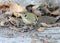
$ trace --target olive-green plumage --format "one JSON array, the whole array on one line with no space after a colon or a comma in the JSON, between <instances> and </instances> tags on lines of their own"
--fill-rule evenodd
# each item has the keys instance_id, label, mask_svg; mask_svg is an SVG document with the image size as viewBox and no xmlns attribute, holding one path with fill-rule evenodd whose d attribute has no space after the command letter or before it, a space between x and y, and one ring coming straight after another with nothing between
<instances>
[{"instance_id":1,"label":"olive-green plumage","mask_svg":"<svg viewBox=\"0 0 60 43\"><path fill-rule=\"evenodd\" d=\"M35 14L31 13L24 13L26 14L21 14L21 17L24 23L26 24L35 25L37 23L38 19L38 18Z\"/></svg>"}]
</instances>

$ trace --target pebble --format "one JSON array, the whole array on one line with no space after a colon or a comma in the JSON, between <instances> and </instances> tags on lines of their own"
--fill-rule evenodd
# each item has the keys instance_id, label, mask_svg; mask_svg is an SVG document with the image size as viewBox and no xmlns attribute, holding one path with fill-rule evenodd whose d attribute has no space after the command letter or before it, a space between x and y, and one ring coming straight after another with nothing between
<instances>
[{"instance_id":1,"label":"pebble","mask_svg":"<svg viewBox=\"0 0 60 43\"><path fill-rule=\"evenodd\" d=\"M39 27L41 28L37 29L38 32L44 32L44 28L43 27Z\"/></svg>"},{"instance_id":2,"label":"pebble","mask_svg":"<svg viewBox=\"0 0 60 43\"><path fill-rule=\"evenodd\" d=\"M35 37L37 35L33 33L33 34L30 35L33 37Z\"/></svg>"},{"instance_id":3,"label":"pebble","mask_svg":"<svg viewBox=\"0 0 60 43\"><path fill-rule=\"evenodd\" d=\"M36 40L32 40L31 43L36 43Z\"/></svg>"},{"instance_id":4,"label":"pebble","mask_svg":"<svg viewBox=\"0 0 60 43\"><path fill-rule=\"evenodd\" d=\"M0 9L0 14L1 16L2 12Z\"/></svg>"},{"instance_id":5,"label":"pebble","mask_svg":"<svg viewBox=\"0 0 60 43\"><path fill-rule=\"evenodd\" d=\"M51 13L51 15L56 16L60 15L60 11L58 10L54 11Z\"/></svg>"},{"instance_id":6,"label":"pebble","mask_svg":"<svg viewBox=\"0 0 60 43\"><path fill-rule=\"evenodd\" d=\"M16 18L12 17L10 17L9 20L11 24L15 26L19 26L19 22Z\"/></svg>"},{"instance_id":7,"label":"pebble","mask_svg":"<svg viewBox=\"0 0 60 43\"><path fill-rule=\"evenodd\" d=\"M4 26L4 22L2 20L0 23L0 26Z\"/></svg>"},{"instance_id":8,"label":"pebble","mask_svg":"<svg viewBox=\"0 0 60 43\"><path fill-rule=\"evenodd\" d=\"M43 23L39 24L43 27L51 27L51 25L49 24Z\"/></svg>"},{"instance_id":9,"label":"pebble","mask_svg":"<svg viewBox=\"0 0 60 43\"><path fill-rule=\"evenodd\" d=\"M8 16L12 16L12 13L8 11L4 13Z\"/></svg>"},{"instance_id":10,"label":"pebble","mask_svg":"<svg viewBox=\"0 0 60 43\"><path fill-rule=\"evenodd\" d=\"M56 23L51 25L53 26L51 27L54 27L59 26L60 28L60 23Z\"/></svg>"},{"instance_id":11,"label":"pebble","mask_svg":"<svg viewBox=\"0 0 60 43\"><path fill-rule=\"evenodd\" d=\"M39 20L38 22L43 23L52 24L50 23L55 23L56 22L56 18L55 17L47 16L41 16L40 15Z\"/></svg>"},{"instance_id":12,"label":"pebble","mask_svg":"<svg viewBox=\"0 0 60 43\"><path fill-rule=\"evenodd\" d=\"M27 26L23 26L25 27L22 27L22 32L27 32L31 29Z\"/></svg>"}]
</instances>

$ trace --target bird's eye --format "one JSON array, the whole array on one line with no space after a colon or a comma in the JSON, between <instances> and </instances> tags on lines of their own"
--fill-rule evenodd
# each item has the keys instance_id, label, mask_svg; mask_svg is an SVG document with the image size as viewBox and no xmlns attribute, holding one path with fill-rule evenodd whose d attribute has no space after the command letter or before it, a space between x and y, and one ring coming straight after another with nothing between
<instances>
[{"instance_id":1,"label":"bird's eye","mask_svg":"<svg viewBox=\"0 0 60 43\"><path fill-rule=\"evenodd\" d=\"M26 14L25 16L26 20L28 18Z\"/></svg>"},{"instance_id":2,"label":"bird's eye","mask_svg":"<svg viewBox=\"0 0 60 43\"><path fill-rule=\"evenodd\" d=\"M27 15L24 16L27 17Z\"/></svg>"}]
</instances>

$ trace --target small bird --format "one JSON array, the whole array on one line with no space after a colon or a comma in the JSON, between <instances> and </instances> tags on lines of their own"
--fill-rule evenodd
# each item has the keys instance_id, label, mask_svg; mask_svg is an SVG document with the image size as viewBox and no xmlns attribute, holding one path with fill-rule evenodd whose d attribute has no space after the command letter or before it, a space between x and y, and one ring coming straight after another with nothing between
<instances>
[{"instance_id":1,"label":"small bird","mask_svg":"<svg viewBox=\"0 0 60 43\"><path fill-rule=\"evenodd\" d=\"M25 24L30 25L35 25L38 21L38 17L32 13L28 13L22 14L18 13L20 14L22 19Z\"/></svg>"}]
</instances>

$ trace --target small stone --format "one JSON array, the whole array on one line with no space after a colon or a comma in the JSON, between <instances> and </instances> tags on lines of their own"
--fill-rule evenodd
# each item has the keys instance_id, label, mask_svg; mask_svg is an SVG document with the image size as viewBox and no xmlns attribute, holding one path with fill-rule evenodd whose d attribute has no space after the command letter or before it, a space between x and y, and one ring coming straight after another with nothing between
<instances>
[{"instance_id":1,"label":"small stone","mask_svg":"<svg viewBox=\"0 0 60 43\"><path fill-rule=\"evenodd\" d=\"M49 43L47 41L43 41L43 43Z\"/></svg>"},{"instance_id":2,"label":"small stone","mask_svg":"<svg viewBox=\"0 0 60 43\"><path fill-rule=\"evenodd\" d=\"M38 32L44 32L44 28L43 27L39 27L41 28L37 29Z\"/></svg>"},{"instance_id":3,"label":"small stone","mask_svg":"<svg viewBox=\"0 0 60 43\"><path fill-rule=\"evenodd\" d=\"M51 15L56 16L60 15L60 11L58 10L54 11L51 13Z\"/></svg>"},{"instance_id":4,"label":"small stone","mask_svg":"<svg viewBox=\"0 0 60 43\"><path fill-rule=\"evenodd\" d=\"M33 37L37 36L33 33L33 34L30 35Z\"/></svg>"},{"instance_id":5,"label":"small stone","mask_svg":"<svg viewBox=\"0 0 60 43\"><path fill-rule=\"evenodd\" d=\"M27 26L23 26L25 27L22 27L22 32L27 32L31 29Z\"/></svg>"},{"instance_id":6,"label":"small stone","mask_svg":"<svg viewBox=\"0 0 60 43\"><path fill-rule=\"evenodd\" d=\"M12 13L8 11L4 13L6 14L4 15L11 16L12 16Z\"/></svg>"},{"instance_id":7,"label":"small stone","mask_svg":"<svg viewBox=\"0 0 60 43\"><path fill-rule=\"evenodd\" d=\"M39 19L39 21L37 22L49 24L51 23L55 23L56 22L56 18L55 17L47 16L40 16Z\"/></svg>"},{"instance_id":8,"label":"small stone","mask_svg":"<svg viewBox=\"0 0 60 43\"><path fill-rule=\"evenodd\" d=\"M9 22L10 20L11 24L16 25L16 21L15 18L11 17L9 17Z\"/></svg>"},{"instance_id":9,"label":"small stone","mask_svg":"<svg viewBox=\"0 0 60 43\"><path fill-rule=\"evenodd\" d=\"M32 9L32 11L36 16L40 17L42 15L41 11L34 9Z\"/></svg>"},{"instance_id":10,"label":"small stone","mask_svg":"<svg viewBox=\"0 0 60 43\"><path fill-rule=\"evenodd\" d=\"M41 27L42 26L44 27L48 25L45 23L41 23Z\"/></svg>"},{"instance_id":11,"label":"small stone","mask_svg":"<svg viewBox=\"0 0 60 43\"><path fill-rule=\"evenodd\" d=\"M9 17L9 20L11 24L17 27L18 25L19 27L19 23L18 19L17 19L13 17Z\"/></svg>"},{"instance_id":12,"label":"small stone","mask_svg":"<svg viewBox=\"0 0 60 43\"><path fill-rule=\"evenodd\" d=\"M51 25L53 26L51 27L54 27L59 26L60 28L60 23L56 23Z\"/></svg>"},{"instance_id":13,"label":"small stone","mask_svg":"<svg viewBox=\"0 0 60 43\"><path fill-rule=\"evenodd\" d=\"M13 2L8 3L10 4L10 11L14 16L19 17L20 17L20 14L17 13L19 12L23 13L26 12L26 8L25 10L24 6L19 5Z\"/></svg>"},{"instance_id":14,"label":"small stone","mask_svg":"<svg viewBox=\"0 0 60 43\"><path fill-rule=\"evenodd\" d=\"M4 26L4 23L6 22L1 21L0 24L0 26Z\"/></svg>"},{"instance_id":15,"label":"small stone","mask_svg":"<svg viewBox=\"0 0 60 43\"><path fill-rule=\"evenodd\" d=\"M60 16L57 16L56 18L56 22L60 22Z\"/></svg>"},{"instance_id":16,"label":"small stone","mask_svg":"<svg viewBox=\"0 0 60 43\"><path fill-rule=\"evenodd\" d=\"M2 12L0 9L0 14L1 16Z\"/></svg>"},{"instance_id":17,"label":"small stone","mask_svg":"<svg viewBox=\"0 0 60 43\"><path fill-rule=\"evenodd\" d=\"M51 25L49 24L43 23L39 24L43 27L51 27Z\"/></svg>"},{"instance_id":18,"label":"small stone","mask_svg":"<svg viewBox=\"0 0 60 43\"><path fill-rule=\"evenodd\" d=\"M31 43L36 43L36 40L32 40Z\"/></svg>"},{"instance_id":19,"label":"small stone","mask_svg":"<svg viewBox=\"0 0 60 43\"><path fill-rule=\"evenodd\" d=\"M35 5L30 4L26 6L26 8L28 12L32 12L32 7Z\"/></svg>"}]
</instances>

